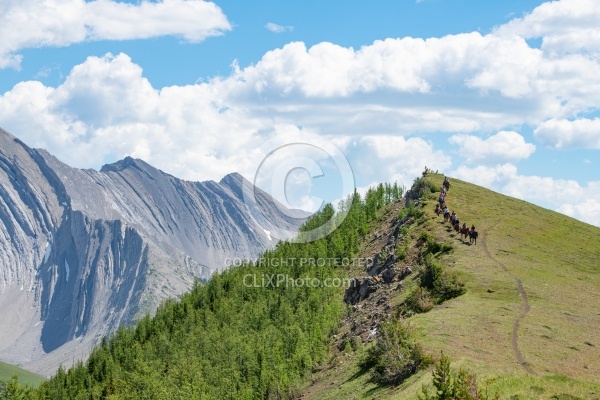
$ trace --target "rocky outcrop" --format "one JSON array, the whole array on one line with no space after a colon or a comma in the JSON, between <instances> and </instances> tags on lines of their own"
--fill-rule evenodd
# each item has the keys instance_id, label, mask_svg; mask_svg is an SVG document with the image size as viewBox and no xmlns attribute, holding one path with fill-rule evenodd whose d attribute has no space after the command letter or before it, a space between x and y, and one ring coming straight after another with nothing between
<instances>
[{"instance_id":1,"label":"rocky outcrop","mask_svg":"<svg viewBox=\"0 0 600 400\"><path fill-rule=\"evenodd\" d=\"M225 259L239 257L252 258L276 244L275 240L296 231L307 216L304 212L285 209L267 194L254 187L253 206L261 209L261 220L250 214L243 190L251 186L240 174L230 174L218 182L191 182L178 179L142 161L129 157L96 171L71 168L43 150L32 149L6 132L0 130L0 313L0 358L44 374L52 373L60 363L67 365L77 359L85 358L93 345L120 325L129 324L147 312L153 312L164 298L176 296L189 289L196 279L205 280L215 271L226 267Z\"/></svg>"}]
</instances>

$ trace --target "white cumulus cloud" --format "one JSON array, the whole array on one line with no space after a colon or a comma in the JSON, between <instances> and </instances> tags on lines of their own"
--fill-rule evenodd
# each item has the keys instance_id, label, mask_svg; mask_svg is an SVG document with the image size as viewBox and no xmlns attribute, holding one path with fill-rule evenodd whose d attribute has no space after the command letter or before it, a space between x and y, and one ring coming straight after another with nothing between
<instances>
[{"instance_id":1,"label":"white cumulus cloud","mask_svg":"<svg viewBox=\"0 0 600 400\"><path fill-rule=\"evenodd\" d=\"M596 55L600 54L600 2L593 0L559 0L544 3L537 7L530 13L521 18L517 18L498 28L495 33L499 35L518 35L525 38L542 38L542 49L547 52L556 55L568 53L576 53L582 51Z\"/></svg>"},{"instance_id":2,"label":"white cumulus cloud","mask_svg":"<svg viewBox=\"0 0 600 400\"><path fill-rule=\"evenodd\" d=\"M282 145L289 141L302 142L311 136L317 135L333 142L346 154L351 164L361 174L360 181L395 180L408 186L424 167L445 170L451 165L451 158L422 138L385 135L370 133L371 120L358 118L347 123L361 126L362 137L336 132L324 132L314 127L298 127L296 118L286 118L282 110L279 114L264 113L230 95L225 89L232 84L231 79L219 80L194 85L166 87L158 91L142 74L142 69L125 54L108 54L103 57L91 57L71 70L64 83L55 88L47 87L39 82L23 82L0 97L0 118L4 127L32 146L45 148L65 162L76 167L95 168L128 155L140 158L176 176L192 180L219 179L224 175L235 170L250 178L265 155L262 143L268 140L278 140ZM321 114L319 118L327 117L332 125L340 116Z\"/></svg>"},{"instance_id":3,"label":"white cumulus cloud","mask_svg":"<svg viewBox=\"0 0 600 400\"><path fill-rule=\"evenodd\" d=\"M82 42L96 40L120 40L143 39L167 35L178 36L189 42L199 42L208 37L219 35L231 29L231 25L219 7L213 3L202 0L164 0L155 2L143 1L139 5L108 0L85 1L81 0L3 0L0 4L0 68L19 68L23 56L19 52L24 49L51 46L60 47Z\"/></svg>"},{"instance_id":4,"label":"white cumulus cloud","mask_svg":"<svg viewBox=\"0 0 600 400\"><path fill-rule=\"evenodd\" d=\"M186 178L216 178L232 171L234 165L241 170L249 163L253 148L246 143L260 130L275 134L274 126L256 122L241 110L224 107L214 87L208 84L166 87L158 91L142 75L142 69L125 54L109 55L102 57L89 57L84 63L74 67L63 84L56 88L46 87L38 82L22 82L0 97L0 117L3 127L33 146L46 148L65 162L78 167L98 167L104 163L114 161L128 155L140 157L171 173Z\"/></svg>"},{"instance_id":5,"label":"white cumulus cloud","mask_svg":"<svg viewBox=\"0 0 600 400\"><path fill-rule=\"evenodd\" d=\"M410 187L413 179L421 174L425 167L434 170L444 171L449 169L452 163L451 158L441 150L436 150L432 144L420 137L407 138L395 136L372 135L357 139L351 139L344 146L346 153L353 162L354 167L366 182L381 182L385 181L392 182L396 181L400 184Z\"/></svg>"},{"instance_id":6,"label":"white cumulus cloud","mask_svg":"<svg viewBox=\"0 0 600 400\"><path fill-rule=\"evenodd\" d=\"M574 120L560 119L553 119L546 121L537 127L534 132L535 137L543 143L558 149L565 148L572 148L576 147L581 148L600 149L600 118L594 119L578 119Z\"/></svg>"},{"instance_id":7,"label":"white cumulus cloud","mask_svg":"<svg viewBox=\"0 0 600 400\"><path fill-rule=\"evenodd\" d=\"M535 145L526 142L523 136L516 132L512 131L501 131L496 134L486 139L471 135L454 135L449 138L449 143L460 145L459 154L459 158L464 159L469 162L498 163L526 159L535 152Z\"/></svg>"},{"instance_id":8,"label":"white cumulus cloud","mask_svg":"<svg viewBox=\"0 0 600 400\"><path fill-rule=\"evenodd\" d=\"M503 187L506 183L517 176L517 167L510 163L506 163L493 166L480 165L471 167L469 166L461 165L454 170L448 173L448 174L472 183L489 188L497 189Z\"/></svg>"},{"instance_id":9,"label":"white cumulus cloud","mask_svg":"<svg viewBox=\"0 0 600 400\"><path fill-rule=\"evenodd\" d=\"M384 121L388 131L404 133L438 131L472 132L478 130L501 130L506 126L525 124L536 125L550 118L568 116L597 107L600 102L600 63L583 55L569 55L559 58L547 57L541 50L529 47L525 40L516 36L504 37L472 33L426 39L410 38L388 39L355 49L324 42L308 48L301 42L294 42L266 53L256 65L238 69L225 83L230 97L273 113L285 109L285 115L292 116L301 109L304 117L310 107L315 118L321 118L323 114L340 116L338 127L348 133L357 125L343 123L355 119L367 119L378 126Z\"/></svg>"}]
</instances>

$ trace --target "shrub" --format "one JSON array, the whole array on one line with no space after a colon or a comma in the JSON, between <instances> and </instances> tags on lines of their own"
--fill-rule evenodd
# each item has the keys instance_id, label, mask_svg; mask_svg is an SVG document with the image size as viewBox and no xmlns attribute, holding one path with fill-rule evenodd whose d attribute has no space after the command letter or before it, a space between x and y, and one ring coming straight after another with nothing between
<instances>
[{"instance_id":1,"label":"shrub","mask_svg":"<svg viewBox=\"0 0 600 400\"><path fill-rule=\"evenodd\" d=\"M444 243L436 242L435 240L427 241L427 245L425 249L425 253L430 253L436 255L440 255L440 254L449 252L453 250L453 246L452 245L448 243Z\"/></svg>"},{"instance_id":2,"label":"shrub","mask_svg":"<svg viewBox=\"0 0 600 400\"><path fill-rule=\"evenodd\" d=\"M438 300L440 302L460 296L466 292L463 282L455 271L444 269L439 279L437 280L433 290L434 295Z\"/></svg>"},{"instance_id":3,"label":"shrub","mask_svg":"<svg viewBox=\"0 0 600 400\"><path fill-rule=\"evenodd\" d=\"M419 199L425 195L427 195L430 193L434 193L438 191L438 189L433 182L423 178L416 178L413 183L411 190L418 195Z\"/></svg>"},{"instance_id":4,"label":"shrub","mask_svg":"<svg viewBox=\"0 0 600 400\"><path fill-rule=\"evenodd\" d=\"M499 399L499 396L490 397L486 390L485 394L478 387L476 374L461 369L457 372L451 370L449 358L442 353L441 359L433 373L433 382L434 392L430 393L430 387L423 385L422 390L423 397L420 395L417 397L421 400L484 400Z\"/></svg>"},{"instance_id":5,"label":"shrub","mask_svg":"<svg viewBox=\"0 0 600 400\"><path fill-rule=\"evenodd\" d=\"M396 257L397 259L402 261L402 260L406 259L406 258L408 254L408 250L407 246L398 246L396 250Z\"/></svg>"},{"instance_id":6,"label":"shrub","mask_svg":"<svg viewBox=\"0 0 600 400\"><path fill-rule=\"evenodd\" d=\"M420 286L429 289L438 304L444 301L464 294L466 290L462 281L456 272L442 267L434 258L431 254L426 254L424 261L425 265L423 270L420 275Z\"/></svg>"},{"instance_id":7,"label":"shrub","mask_svg":"<svg viewBox=\"0 0 600 400\"><path fill-rule=\"evenodd\" d=\"M427 367L430 363L430 359L426 356L419 343L415 340L414 335L409 325L400 320L394 319L394 320L383 322L380 327L378 339L375 345L368 350L366 357L361 363L363 368L372 368L372 380L377 383L389 385L395 385L402 382L421 369Z\"/></svg>"},{"instance_id":8,"label":"shrub","mask_svg":"<svg viewBox=\"0 0 600 400\"><path fill-rule=\"evenodd\" d=\"M435 260L431 254L426 254L423 260L424 266L419 277L420 279L420 286L428 288L433 289L440 277L443 272L441 264Z\"/></svg>"},{"instance_id":9,"label":"shrub","mask_svg":"<svg viewBox=\"0 0 600 400\"><path fill-rule=\"evenodd\" d=\"M351 347L353 351L357 351L362 345L362 343L361 339L357 336L353 336L350 342Z\"/></svg>"},{"instance_id":10,"label":"shrub","mask_svg":"<svg viewBox=\"0 0 600 400\"><path fill-rule=\"evenodd\" d=\"M418 313L423 313L431 310L435 305L434 301L431 296L430 292L425 288L421 287L417 287L412 291L410 293L404 301L403 304L403 310L405 314Z\"/></svg>"},{"instance_id":11,"label":"shrub","mask_svg":"<svg viewBox=\"0 0 600 400\"><path fill-rule=\"evenodd\" d=\"M466 290L464 283L456 271L443 267L436 259L431 252L425 252L423 259L423 265L416 280L419 286L410 293L401 305L400 310L401 315L407 316L417 313L423 313L432 309L435 305L464 294ZM431 243L433 239L428 233L424 232L420 234L419 238Z\"/></svg>"},{"instance_id":12,"label":"shrub","mask_svg":"<svg viewBox=\"0 0 600 400\"><path fill-rule=\"evenodd\" d=\"M420 218L424 216L424 211L417 206L416 206L412 203L411 203L407 206L403 207L399 213L398 218L400 220L411 218L411 217L416 219Z\"/></svg>"},{"instance_id":13,"label":"shrub","mask_svg":"<svg viewBox=\"0 0 600 400\"><path fill-rule=\"evenodd\" d=\"M350 340L346 339L345 341L344 350L345 353L349 353L349 352L353 351L352 344Z\"/></svg>"},{"instance_id":14,"label":"shrub","mask_svg":"<svg viewBox=\"0 0 600 400\"><path fill-rule=\"evenodd\" d=\"M439 255L444 254L442 253L447 253L453 250L452 244L448 243L441 243L436 241L429 233L424 231L420 234L419 239L426 241L423 251L422 249L422 255L424 256L428 254Z\"/></svg>"}]
</instances>

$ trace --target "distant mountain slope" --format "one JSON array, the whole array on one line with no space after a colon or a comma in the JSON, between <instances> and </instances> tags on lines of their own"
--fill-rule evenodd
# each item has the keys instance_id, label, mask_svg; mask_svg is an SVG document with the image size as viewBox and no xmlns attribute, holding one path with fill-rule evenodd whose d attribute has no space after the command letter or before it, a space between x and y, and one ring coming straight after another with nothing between
<instances>
[{"instance_id":1,"label":"distant mountain slope","mask_svg":"<svg viewBox=\"0 0 600 400\"><path fill-rule=\"evenodd\" d=\"M466 293L427 312L409 317L409 323L418 334L418 340L429 354L439 357L441 351L450 356L454 366L468 369L478 374L480 386L488 385L491 394L499 393L501 399L600 399L600 236L600 229L555 212L492 191L460 180L451 179L452 185L446 200L451 211L455 211L461 222L475 225L480 234L476 245L463 240L433 212L438 193L427 194L421 203L426 217L411 226L408 232L410 251L417 251L416 243L421 233L426 231L438 241L453 245L453 252L440 258L446 268L457 270L466 281ZM361 350L355 353L332 350L331 358L336 361L312 377L302 397L308 399L370 398L415 399L423 384L431 382L431 370L420 372L396 387L379 386L370 381L370 374L360 368ZM411 289L418 274L414 274L404 282L405 291L379 290L389 296L389 313L393 314ZM358 303L355 320L379 303ZM439 189L443 179L442 175L430 174L425 178ZM382 225L380 236L392 234Z\"/></svg>"},{"instance_id":2,"label":"distant mountain slope","mask_svg":"<svg viewBox=\"0 0 600 400\"><path fill-rule=\"evenodd\" d=\"M280 211L284 207L256 188L256 201L265 213L259 225L249 213L241 195L243 185L251 185L238 174L230 174L218 182L191 182L180 180L141 161L129 157L96 171L71 168L44 151L33 149L0 129L0 314L0 358L42 373L52 372L58 364L86 357L92 345L122 324L129 324L147 311L153 311L163 299L179 295L190 288L195 279L208 279L214 270L223 268L227 257L254 257L276 244L271 236L279 237L297 230L307 215L295 210L285 214Z\"/></svg>"}]
</instances>

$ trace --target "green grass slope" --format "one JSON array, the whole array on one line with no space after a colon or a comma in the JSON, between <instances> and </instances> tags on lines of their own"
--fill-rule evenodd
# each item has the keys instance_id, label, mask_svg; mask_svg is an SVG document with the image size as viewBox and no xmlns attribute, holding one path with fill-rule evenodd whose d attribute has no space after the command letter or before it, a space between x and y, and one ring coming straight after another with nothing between
<instances>
[{"instance_id":1,"label":"green grass slope","mask_svg":"<svg viewBox=\"0 0 600 400\"><path fill-rule=\"evenodd\" d=\"M479 382L504 399L600 399L600 229L565 216L460 180L453 179L446 203L457 213L462 223L475 224L480 234L476 245L462 240L433 211L437 198L436 194L427 195L424 202L425 221L410 230L415 239L421 231L429 231L437 240L453 244L454 250L441 261L448 267L457 269L466 281L467 294L446 302L430 311L409 318L425 349L436 358L441 351L450 356L454 366L467 368L478 375ZM330 370L313 378L313 387L307 392L316 394L314 398L415 398L424 383L431 383L431 369L422 372L396 387L379 387L369 382L369 374L358 369L359 354L344 361L334 372ZM442 175L430 174L425 178L439 187L443 179Z\"/></svg>"},{"instance_id":2,"label":"green grass slope","mask_svg":"<svg viewBox=\"0 0 600 400\"><path fill-rule=\"evenodd\" d=\"M24 383L32 387L36 387L46 379L31 372L12 365L0 361L0 381L4 382L9 381L15 373L17 375L20 383Z\"/></svg>"}]
</instances>

